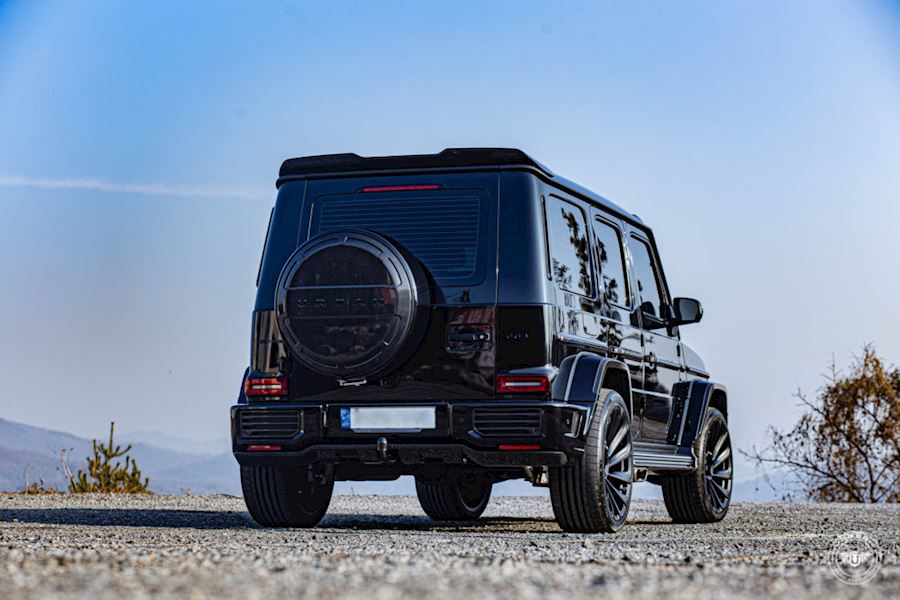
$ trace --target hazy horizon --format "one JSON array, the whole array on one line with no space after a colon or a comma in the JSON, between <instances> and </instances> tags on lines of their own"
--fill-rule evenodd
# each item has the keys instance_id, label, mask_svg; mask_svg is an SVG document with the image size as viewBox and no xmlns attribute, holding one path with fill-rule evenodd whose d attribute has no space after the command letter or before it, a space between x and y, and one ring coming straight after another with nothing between
<instances>
[{"instance_id":1,"label":"hazy horizon","mask_svg":"<svg viewBox=\"0 0 900 600\"><path fill-rule=\"evenodd\" d=\"M46 4L0 1L0 266L0 333L1 417L89 437L102 436L114 419L121 431L154 431L195 440L216 440L228 436L228 412L248 360L254 283L278 166L290 156L344 152L372 155L427 153L460 146L518 146L554 170L638 213L654 229L672 293L700 298L706 308L703 323L682 328L682 338L703 356L715 379L728 386L736 446L759 443L767 425L789 426L798 414L793 392L815 393L833 356L841 368L870 341L890 364L900 361L900 280L888 261L896 252L900 200L900 7L890 2L645 3L554 6L503 2L458 6L392 2L325 5L298 2L126 5L109 2Z\"/></svg>"}]
</instances>

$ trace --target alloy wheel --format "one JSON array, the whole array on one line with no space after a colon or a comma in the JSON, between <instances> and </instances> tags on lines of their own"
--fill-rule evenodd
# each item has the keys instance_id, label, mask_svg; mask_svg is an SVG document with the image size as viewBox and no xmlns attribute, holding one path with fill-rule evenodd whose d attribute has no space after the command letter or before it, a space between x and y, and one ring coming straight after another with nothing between
<instances>
[{"instance_id":1,"label":"alloy wheel","mask_svg":"<svg viewBox=\"0 0 900 600\"><path fill-rule=\"evenodd\" d=\"M732 487L733 469L733 460L729 434L726 426L720 421L716 421L712 425L707 437L706 448L705 475L705 484L707 488L707 494L716 512L723 512L729 504Z\"/></svg>"},{"instance_id":2,"label":"alloy wheel","mask_svg":"<svg viewBox=\"0 0 900 600\"><path fill-rule=\"evenodd\" d=\"M609 514L617 521L623 521L629 508L633 480L632 449L630 431L630 420L626 411L620 406L615 406L609 415L603 437L605 444L604 485L606 489L606 503Z\"/></svg>"}]
</instances>

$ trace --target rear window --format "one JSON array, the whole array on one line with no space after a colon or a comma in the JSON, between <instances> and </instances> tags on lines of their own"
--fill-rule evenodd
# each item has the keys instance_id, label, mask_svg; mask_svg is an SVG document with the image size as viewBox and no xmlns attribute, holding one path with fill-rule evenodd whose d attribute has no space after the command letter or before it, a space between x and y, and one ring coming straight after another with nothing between
<instances>
[{"instance_id":1,"label":"rear window","mask_svg":"<svg viewBox=\"0 0 900 600\"><path fill-rule=\"evenodd\" d=\"M410 192L337 195L321 196L314 203L310 231L311 236L332 230L348 228L368 229L385 235L400 243L424 265L440 285L469 285L481 282L484 277L484 253L487 220L484 216L486 201L484 194L476 190L456 191L441 190L427 193Z\"/></svg>"}]
</instances>

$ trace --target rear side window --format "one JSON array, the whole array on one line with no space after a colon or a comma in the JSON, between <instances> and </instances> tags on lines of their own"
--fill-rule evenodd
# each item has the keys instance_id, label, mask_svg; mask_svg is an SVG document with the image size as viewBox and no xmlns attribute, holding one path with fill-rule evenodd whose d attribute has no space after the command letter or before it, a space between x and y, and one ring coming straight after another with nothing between
<instances>
[{"instance_id":1,"label":"rear side window","mask_svg":"<svg viewBox=\"0 0 900 600\"><path fill-rule=\"evenodd\" d=\"M626 274L621 238L618 229L606 222L596 218L593 223L595 238L595 253L598 261L599 287L604 296L609 302L625 307L629 306L628 287L626 281Z\"/></svg>"},{"instance_id":2,"label":"rear side window","mask_svg":"<svg viewBox=\"0 0 900 600\"><path fill-rule=\"evenodd\" d=\"M630 247L634 265L634 271L638 290L641 312L662 319L662 308L664 303L658 283L658 279L651 251L647 243L637 238L631 238Z\"/></svg>"},{"instance_id":3,"label":"rear side window","mask_svg":"<svg viewBox=\"0 0 900 600\"><path fill-rule=\"evenodd\" d=\"M426 267L439 285L469 285L479 283L484 277L483 261L486 219L483 213L486 206L485 197L479 192L440 191L426 194L403 192L398 194L382 193L323 196L316 199L313 209L310 236L336 229L355 228L371 230L387 236L400 243Z\"/></svg>"},{"instance_id":4,"label":"rear side window","mask_svg":"<svg viewBox=\"0 0 900 600\"><path fill-rule=\"evenodd\" d=\"M592 284L590 254L586 222L584 213L578 206L551 195L546 201L546 214L550 263L550 275L560 288L588 297L592 296Z\"/></svg>"}]
</instances>

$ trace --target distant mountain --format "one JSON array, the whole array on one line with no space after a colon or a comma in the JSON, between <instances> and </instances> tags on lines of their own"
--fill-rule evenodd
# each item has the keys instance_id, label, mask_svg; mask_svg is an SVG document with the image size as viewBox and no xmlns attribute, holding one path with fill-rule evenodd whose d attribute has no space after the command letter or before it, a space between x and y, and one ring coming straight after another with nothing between
<instances>
[{"instance_id":1,"label":"distant mountain","mask_svg":"<svg viewBox=\"0 0 900 600\"><path fill-rule=\"evenodd\" d=\"M121 434L122 439L133 444L139 443L189 454L202 454L215 455L231 452L231 443L229 439L224 437L219 440L193 440L170 435L161 432L140 430Z\"/></svg>"},{"instance_id":2,"label":"distant mountain","mask_svg":"<svg viewBox=\"0 0 900 600\"><path fill-rule=\"evenodd\" d=\"M27 483L43 480L46 486L66 489L67 482L60 458L61 453L65 451L69 467L73 472L85 467L86 457L92 453L92 441L73 435L0 419L0 490L20 490ZM135 459L143 474L150 479L150 489L158 493L221 493L240 494L240 485L238 467L231 453L220 450L217 454L185 452L158 446L141 441L154 438L149 434L142 436L121 436L116 438L117 443L132 444L131 456ZM168 437L160 434L155 439L164 440Z\"/></svg>"},{"instance_id":3,"label":"distant mountain","mask_svg":"<svg viewBox=\"0 0 900 600\"><path fill-rule=\"evenodd\" d=\"M48 487L62 488L64 483L59 458L51 455L0 446L0 490L21 490L29 483L42 479Z\"/></svg>"}]
</instances>

